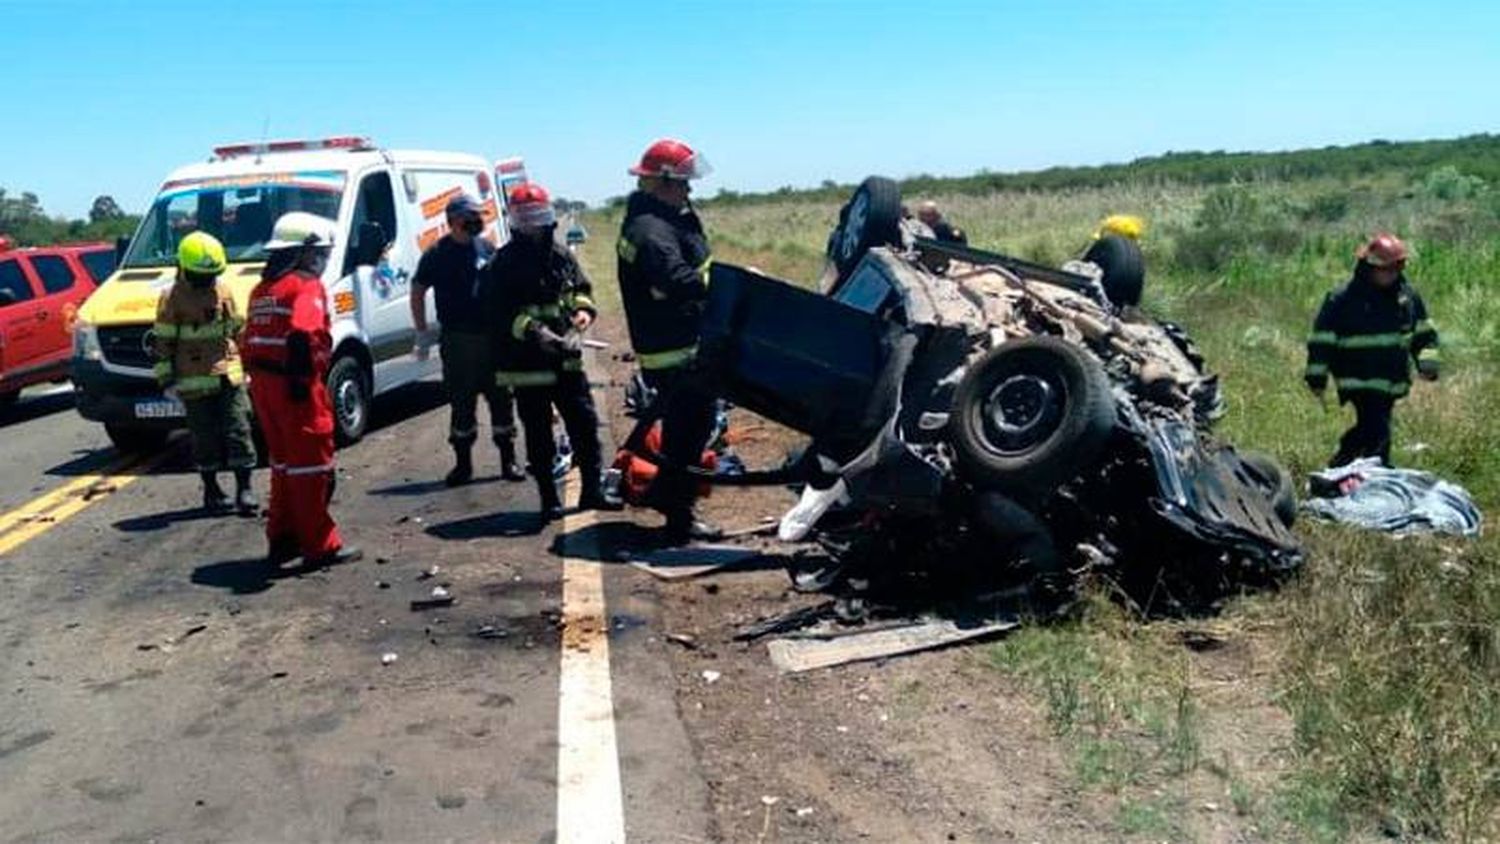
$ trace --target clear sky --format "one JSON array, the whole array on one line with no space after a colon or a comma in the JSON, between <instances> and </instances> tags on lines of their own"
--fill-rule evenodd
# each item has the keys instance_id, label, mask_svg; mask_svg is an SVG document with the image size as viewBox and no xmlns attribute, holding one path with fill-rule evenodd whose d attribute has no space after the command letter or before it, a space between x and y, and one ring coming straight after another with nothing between
<instances>
[{"instance_id":1,"label":"clear sky","mask_svg":"<svg viewBox=\"0 0 1500 844\"><path fill-rule=\"evenodd\" d=\"M82 216L95 195L112 194L126 209L141 210L166 172L232 140L365 133L383 145L525 155L533 176L559 195L596 201L630 188L624 169L656 135L678 135L703 150L717 170L701 189L754 190L880 175L959 174L1114 161L1171 150L1296 148L1374 139L1421 139L1500 130L1500 3L1493 0L1276 0L1228 2L1088 2L777 0L712 2L560 0L400 3L261 0L194 4L117 0L0 0L0 43L4 44L0 188L35 191L50 212Z\"/></svg>"}]
</instances>

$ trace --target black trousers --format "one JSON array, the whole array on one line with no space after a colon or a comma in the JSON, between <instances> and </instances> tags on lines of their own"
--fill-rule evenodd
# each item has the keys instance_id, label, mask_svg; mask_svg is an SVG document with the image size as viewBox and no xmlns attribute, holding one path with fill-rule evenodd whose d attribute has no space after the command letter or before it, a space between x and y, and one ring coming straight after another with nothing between
<instances>
[{"instance_id":1,"label":"black trousers","mask_svg":"<svg viewBox=\"0 0 1500 844\"><path fill-rule=\"evenodd\" d=\"M518 387L514 391L518 414L525 431L525 450L531 473L539 479L550 479L557 450L552 427L552 414L554 406L563 420L581 476L583 490L598 489L602 466L601 445L598 432L599 422L586 375L581 372L559 373L559 380L555 385Z\"/></svg>"},{"instance_id":2,"label":"black trousers","mask_svg":"<svg viewBox=\"0 0 1500 844\"><path fill-rule=\"evenodd\" d=\"M1368 457L1379 457L1384 465L1389 466L1392 435L1392 418L1395 399L1388 395L1372 393L1352 393L1347 398L1356 411L1356 422L1341 438L1339 448L1330 465L1335 467L1345 465L1357 459Z\"/></svg>"},{"instance_id":3,"label":"black trousers","mask_svg":"<svg viewBox=\"0 0 1500 844\"><path fill-rule=\"evenodd\" d=\"M664 462L673 466L697 466L715 426L716 399L695 388L685 367L676 367L668 369L643 371L644 381L657 393L655 401L663 410L661 448ZM655 481L652 497L657 507L670 521L690 521L697 492L697 481L681 471L671 471L664 466Z\"/></svg>"},{"instance_id":4,"label":"black trousers","mask_svg":"<svg viewBox=\"0 0 1500 844\"><path fill-rule=\"evenodd\" d=\"M478 436L477 407L479 397L483 395L489 407L491 422L491 438L497 446L505 446L514 441L515 421L511 390L496 384L494 367L491 363L490 339L487 335L452 331L444 329L440 338L443 382L448 393L450 406L450 430L449 441L457 447L470 448Z\"/></svg>"}]
</instances>

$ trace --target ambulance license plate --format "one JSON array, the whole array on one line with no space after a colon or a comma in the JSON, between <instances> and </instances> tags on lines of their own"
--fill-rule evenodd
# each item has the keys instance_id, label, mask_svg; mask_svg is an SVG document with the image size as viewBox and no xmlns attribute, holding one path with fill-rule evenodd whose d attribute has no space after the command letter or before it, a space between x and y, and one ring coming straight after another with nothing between
<instances>
[{"instance_id":1,"label":"ambulance license plate","mask_svg":"<svg viewBox=\"0 0 1500 844\"><path fill-rule=\"evenodd\" d=\"M139 401L135 403L134 410L136 419L161 419L181 417L185 416L185 408L179 400L165 399Z\"/></svg>"}]
</instances>

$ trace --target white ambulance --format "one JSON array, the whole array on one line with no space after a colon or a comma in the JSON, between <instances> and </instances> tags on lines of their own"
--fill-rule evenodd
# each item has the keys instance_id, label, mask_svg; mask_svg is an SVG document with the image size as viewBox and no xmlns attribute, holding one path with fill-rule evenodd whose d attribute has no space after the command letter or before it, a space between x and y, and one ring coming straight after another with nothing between
<instances>
[{"instance_id":1,"label":"white ambulance","mask_svg":"<svg viewBox=\"0 0 1500 844\"><path fill-rule=\"evenodd\" d=\"M484 208L485 236L498 245L506 238L501 200L487 162L479 156L449 152L385 150L358 136L219 146L207 162L186 166L170 173L123 253L119 267L79 310L75 328L72 373L80 414L103 424L117 448L132 451L160 448L170 430L185 424L183 406L160 392L152 375L152 329L158 296L174 280L177 244L189 231L206 230L225 245L230 265L223 275L243 308L265 262L265 245L275 220L287 211L311 212L337 221L339 233L324 279L332 311L334 355L327 382L336 410L337 438L343 445L360 439L369 423L371 398L439 372L438 356L416 355L408 292L420 254L446 232L445 204L462 191L478 197Z\"/></svg>"}]
</instances>

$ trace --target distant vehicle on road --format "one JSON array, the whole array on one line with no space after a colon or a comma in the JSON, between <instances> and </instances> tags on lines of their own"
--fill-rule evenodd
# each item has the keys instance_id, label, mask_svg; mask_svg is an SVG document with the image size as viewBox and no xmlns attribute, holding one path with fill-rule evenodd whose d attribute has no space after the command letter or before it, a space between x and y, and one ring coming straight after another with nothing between
<instances>
[{"instance_id":1,"label":"distant vehicle on road","mask_svg":"<svg viewBox=\"0 0 1500 844\"><path fill-rule=\"evenodd\" d=\"M5 237L0 237L0 410L13 404L23 388L39 383L64 381L68 376L72 322L84 301L113 270L117 259L112 244L87 243L15 249Z\"/></svg>"},{"instance_id":2,"label":"distant vehicle on road","mask_svg":"<svg viewBox=\"0 0 1500 844\"><path fill-rule=\"evenodd\" d=\"M202 229L218 238L226 247L230 264L222 276L243 308L266 260L265 245L275 220L286 212L305 211L336 220L339 234L324 279L332 311L334 353L327 384L335 405L336 437L342 445L359 440L368 425L371 398L437 373L440 361L413 355L415 335L408 297L410 280L422 251L445 234L444 208L449 198L463 191L476 195L484 207L485 235L499 245L506 237L502 206L487 159L464 153L386 150L359 136L324 139L229 145L216 148L208 161L182 167L168 176L123 254L121 265L81 310L74 335L73 374L80 414L104 424L111 441L123 451L147 451L160 447L171 430L186 425L182 404L162 394L152 373L152 329L159 293L174 281L177 244L188 233Z\"/></svg>"}]
</instances>

